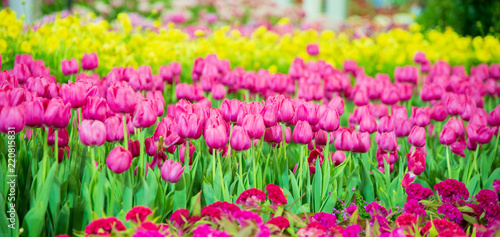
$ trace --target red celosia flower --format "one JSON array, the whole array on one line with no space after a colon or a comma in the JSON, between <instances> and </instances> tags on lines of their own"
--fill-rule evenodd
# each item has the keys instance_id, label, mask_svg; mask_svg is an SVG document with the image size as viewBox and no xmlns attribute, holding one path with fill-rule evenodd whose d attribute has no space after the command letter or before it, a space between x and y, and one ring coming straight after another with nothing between
<instances>
[{"instance_id":1,"label":"red celosia flower","mask_svg":"<svg viewBox=\"0 0 500 237\"><path fill-rule=\"evenodd\" d=\"M282 190L278 185L273 184L269 184L266 186L266 190L268 193L268 197L274 204L279 205L283 205L287 204L287 200Z\"/></svg>"},{"instance_id":2,"label":"red celosia flower","mask_svg":"<svg viewBox=\"0 0 500 237\"><path fill-rule=\"evenodd\" d=\"M313 219L317 222L324 226L324 227L328 229L332 228L336 226L336 216L332 214L323 212L319 212L314 215Z\"/></svg>"},{"instance_id":3,"label":"red celosia flower","mask_svg":"<svg viewBox=\"0 0 500 237\"><path fill-rule=\"evenodd\" d=\"M467 237L467 235L464 231L460 230L453 229L455 230L445 230L439 233L437 237Z\"/></svg>"},{"instance_id":4,"label":"red celosia flower","mask_svg":"<svg viewBox=\"0 0 500 237\"><path fill-rule=\"evenodd\" d=\"M274 226L278 227L281 231L289 226L289 220L284 217L280 216L270 219L266 224L276 225Z\"/></svg>"},{"instance_id":5,"label":"red celosia flower","mask_svg":"<svg viewBox=\"0 0 500 237\"><path fill-rule=\"evenodd\" d=\"M139 228L139 229L146 230L153 230L158 231L160 227L154 223L149 221L141 223L140 227Z\"/></svg>"},{"instance_id":6,"label":"red celosia flower","mask_svg":"<svg viewBox=\"0 0 500 237\"><path fill-rule=\"evenodd\" d=\"M189 224L193 224L199 221L200 219L201 221L201 217L199 216L191 216L190 218L189 216L188 222Z\"/></svg>"},{"instance_id":7,"label":"red celosia flower","mask_svg":"<svg viewBox=\"0 0 500 237\"><path fill-rule=\"evenodd\" d=\"M395 222L396 224L397 225L401 227L413 226L413 224L416 224L417 220L417 219L413 214L409 213L404 213L397 217Z\"/></svg>"},{"instance_id":8,"label":"red celosia flower","mask_svg":"<svg viewBox=\"0 0 500 237\"><path fill-rule=\"evenodd\" d=\"M106 218L103 218L92 221L89 225L87 225L85 229L85 233L88 235L105 235L109 234L113 231L111 230L121 231L125 231L126 229L122 222L116 218L114 217L110 217Z\"/></svg>"},{"instance_id":9,"label":"red celosia flower","mask_svg":"<svg viewBox=\"0 0 500 237\"><path fill-rule=\"evenodd\" d=\"M144 222L147 217L148 216L152 214L152 212L150 208L149 207L141 206L135 206L137 207L133 207L130 211L127 212L125 219L127 221L132 220L132 221L137 223L140 222Z\"/></svg>"},{"instance_id":10,"label":"red celosia flower","mask_svg":"<svg viewBox=\"0 0 500 237\"><path fill-rule=\"evenodd\" d=\"M431 221L428 221L424 227L422 228L421 233L422 235L426 235L430 229L432 225L433 224L437 232L440 233L446 230L455 230L462 231L462 229L456 224L448 221L444 219L435 219Z\"/></svg>"},{"instance_id":11,"label":"red celosia flower","mask_svg":"<svg viewBox=\"0 0 500 237\"><path fill-rule=\"evenodd\" d=\"M408 213L413 213L417 216L426 216L426 213L424 209L423 208L424 206L417 201L413 199L411 199L407 201L407 202L404 206L405 212Z\"/></svg>"},{"instance_id":12,"label":"red celosia flower","mask_svg":"<svg viewBox=\"0 0 500 237\"><path fill-rule=\"evenodd\" d=\"M244 205L245 207L250 208L252 207L257 208L259 207L257 203L265 200L265 193L261 190L256 188L253 188L246 190L241 193L236 201L236 204Z\"/></svg>"},{"instance_id":13,"label":"red celosia flower","mask_svg":"<svg viewBox=\"0 0 500 237\"><path fill-rule=\"evenodd\" d=\"M223 201L225 202L218 201L208 206L212 206L221 210L222 214L223 214L227 217L229 217L235 212L240 210L240 208L236 205L232 203L227 202Z\"/></svg>"},{"instance_id":14,"label":"red celosia flower","mask_svg":"<svg viewBox=\"0 0 500 237\"><path fill-rule=\"evenodd\" d=\"M204 207L201 211L201 216L204 217L209 217L211 221L220 220L221 218L221 210L217 208L212 205L211 205Z\"/></svg>"},{"instance_id":15,"label":"red celosia flower","mask_svg":"<svg viewBox=\"0 0 500 237\"><path fill-rule=\"evenodd\" d=\"M300 236L320 236L324 235L327 231L327 230L324 226L317 222L311 222L305 227L298 230L297 234Z\"/></svg>"},{"instance_id":16,"label":"red celosia flower","mask_svg":"<svg viewBox=\"0 0 500 237\"><path fill-rule=\"evenodd\" d=\"M189 218L189 211L186 209L179 209L172 213L172 214L170 218L170 221L177 227L183 226Z\"/></svg>"}]
</instances>

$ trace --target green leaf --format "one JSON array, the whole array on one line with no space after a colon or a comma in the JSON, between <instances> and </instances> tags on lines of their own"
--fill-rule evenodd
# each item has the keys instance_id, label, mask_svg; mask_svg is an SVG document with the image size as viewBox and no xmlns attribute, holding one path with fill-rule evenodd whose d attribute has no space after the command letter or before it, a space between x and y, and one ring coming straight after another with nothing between
<instances>
[{"instance_id":1,"label":"green leaf","mask_svg":"<svg viewBox=\"0 0 500 237\"><path fill-rule=\"evenodd\" d=\"M197 216L201 216L201 195L202 191L201 190L198 194L193 197L192 198L192 205L191 211L192 215Z\"/></svg>"},{"instance_id":2,"label":"green leaf","mask_svg":"<svg viewBox=\"0 0 500 237\"><path fill-rule=\"evenodd\" d=\"M217 199L215 199L214 191L211 184L209 183L204 179L202 184L203 196L204 196L206 205L209 205L215 202L216 201L220 201Z\"/></svg>"},{"instance_id":3,"label":"green leaf","mask_svg":"<svg viewBox=\"0 0 500 237\"><path fill-rule=\"evenodd\" d=\"M66 203L61 209L58 214L56 226L55 233L59 235L60 234L67 234L69 229L70 221L70 209L69 202L66 202Z\"/></svg>"},{"instance_id":4,"label":"green leaf","mask_svg":"<svg viewBox=\"0 0 500 237\"><path fill-rule=\"evenodd\" d=\"M320 164L319 159L316 159L316 174L314 175L313 182L313 191L312 193L313 197L314 211L317 212L320 210L321 204L322 188L323 184L321 168Z\"/></svg>"},{"instance_id":5,"label":"green leaf","mask_svg":"<svg viewBox=\"0 0 500 237\"><path fill-rule=\"evenodd\" d=\"M476 218L466 214L464 214L462 215L464 220L472 224L477 223L478 223L477 219Z\"/></svg>"}]
</instances>

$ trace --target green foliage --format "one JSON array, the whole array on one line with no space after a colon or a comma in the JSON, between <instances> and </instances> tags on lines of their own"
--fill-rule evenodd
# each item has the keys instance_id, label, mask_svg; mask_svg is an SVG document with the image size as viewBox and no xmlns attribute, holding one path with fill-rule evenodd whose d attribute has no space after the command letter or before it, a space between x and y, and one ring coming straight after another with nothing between
<instances>
[{"instance_id":1,"label":"green foliage","mask_svg":"<svg viewBox=\"0 0 500 237\"><path fill-rule=\"evenodd\" d=\"M424 10L417 20L424 28L432 28L444 30L445 27L450 26L458 33L464 35L476 36L490 34L500 34L500 1L486 0L424 0Z\"/></svg>"}]
</instances>

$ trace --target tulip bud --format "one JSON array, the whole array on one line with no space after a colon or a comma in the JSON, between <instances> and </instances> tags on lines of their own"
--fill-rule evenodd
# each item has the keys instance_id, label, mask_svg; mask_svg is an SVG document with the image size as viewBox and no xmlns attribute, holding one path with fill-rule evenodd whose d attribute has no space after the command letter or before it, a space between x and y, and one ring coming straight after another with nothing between
<instances>
[{"instance_id":1,"label":"tulip bud","mask_svg":"<svg viewBox=\"0 0 500 237\"><path fill-rule=\"evenodd\" d=\"M13 70L13 77L15 78L22 84L26 83L29 78L31 75L31 73L27 65L23 64L15 64Z\"/></svg>"},{"instance_id":2,"label":"tulip bud","mask_svg":"<svg viewBox=\"0 0 500 237\"><path fill-rule=\"evenodd\" d=\"M110 116L112 117L108 117L105 121L106 135L106 141L109 142L122 141L124 138L123 124L121 119L115 116Z\"/></svg>"},{"instance_id":3,"label":"tulip bud","mask_svg":"<svg viewBox=\"0 0 500 237\"><path fill-rule=\"evenodd\" d=\"M440 143L446 146L449 145L453 144L456 140L457 139L457 135L455 131L452 127L446 127L448 128L443 128L443 129L440 134L439 139Z\"/></svg>"},{"instance_id":4,"label":"tulip bud","mask_svg":"<svg viewBox=\"0 0 500 237\"><path fill-rule=\"evenodd\" d=\"M395 120L394 123L395 130L394 130L397 137L405 137L409 135L413 126L413 123L408 119L398 119L400 120Z\"/></svg>"},{"instance_id":5,"label":"tulip bud","mask_svg":"<svg viewBox=\"0 0 500 237\"><path fill-rule=\"evenodd\" d=\"M230 100L226 99L225 98L221 105L221 111L224 119L228 122L236 122L237 120L238 112L240 103L242 103L239 100L235 99Z\"/></svg>"},{"instance_id":6,"label":"tulip bud","mask_svg":"<svg viewBox=\"0 0 500 237\"><path fill-rule=\"evenodd\" d=\"M157 150L158 147L156 143L152 137L147 137L144 142L145 144L145 148L146 154L150 156L154 156L156 154Z\"/></svg>"},{"instance_id":7,"label":"tulip bud","mask_svg":"<svg viewBox=\"0 0 500 237\"><path fill-rule=\"evenodd\" d=\"M313 136L311 127L307 121L298 121L293 132L292 137L294 142L300 144L307 144L311 142Z\"/></svg>"},{"instance_id":8,"label":"tulip bud","mask_svg":"<svg viewBox=\"0 0 500 237\"><path fill-rule=\"evenodd\" d=\"M118 113L131 113L134 111L137 101L134 90L129 86L125 83L115 83L107 89L107 101L110 108L113 112Z\"/></svg>"},{"instance_id":9,"label":"tulip bud","mask_svg":"<svg viewBox=\"0 0 500 237\"><path fill-rule=\"evenodd\" d=\"M264 122L267 128L273 127L277 122L277 106L274 104L270 104L266 106L265 106L261 112Z\"/></svg>"},{"instance_id":10,"label":"tulip bud","mask_svg":"<svg viewBox=\"0 0 500 237\"><path fill-rule=\"evenodd\" d=\"M456 119L452 117L447 122L443 127L443 129L449 127L453 128L456 134L457 138L460 137L464 137L465 133L465 127L463 121L459 119Z\"/></svg>"},{"instance_id":11,"label":"tulip bud","mask_svg":"<svg viewBox=\"0 0 500 237\"><path fill-rule=\"evenodd\" d=\"M360 106L367 105L369 101L369 99L367 91L364 87L360 87L354 94L354 96L353 100L355 105Z\"/></svg>"},{"instance_id":12,"label":"tulip bud","mask_svg":"<svg viewBox=\"0 0 500 237\"><path fill-rule=\"evenodd\" d=\"M422 51L417 51L414 56L413 59L413 61L419 64L421 64L427 61L425 53L421 52Z\"/></svg>"},{"instance_id":13,"label":"tulip bud","mask_svg":"<svg viewBox=\"0 0 500 237\"><path fill-rule=\"evenodd\" d=\"M26 126L35 128L42 127L43 123L43 118L45 110L45 108L48 104L49 100L40 97L36 97L30 102L26 102L24 105L26 117Z\"/></svg>"},{"instance_id":14,"label":"tulip bud","mask_svg":"<svg viewBox=\"0 0 500 237\"><path fill-rule=\"evenodd\" d=\"M87 103L82 108L82 114L84 119L97 120L101 121L105 121L107 113L107 104L105 100L105 99L98 97L88 97L87 99Z\"/></svg>"},{"instance_id":15,"label":"tulip bud","mask_svg":"<svg viewBox=\"0 0 500 237\"><path fill-rule=\"evenodd\" d=\"M332 156L332 162L334 162L334 165L337 166L343 163L346 158L344 151L340 150L338 150L334 152Z\"/></svg>"},{"instance_id":16,"label":"tulip bud","mask_svg":"<svg viewBox=\"0 0 500 237\"><path fill-rule=\"evenodd\" d=\"M387 105L391 105L396 104L399 100L399 94L397 89L396 86L392 85L387 87L383 90L381 97L381 102Z\"/></svg>"},{"instance_id":17,"label":"tulip bud","mask_svg":"<svg viewBox=\"0 0 500 237\"><path fill-rule=\"evenodd\" d=\"M86 102L87 98L86 94L87 94L86 88L81 84L79 83L73 83L69 84L62 84L60 93L62 98L65 103L70 103L72 108L79 108L83 106Z\"/></svg>"},{"instance_id":18,"label":"tulip bud","mask_svg":"<svg viewBox=\"0 0 500 237\"><path fill-rule=\"evenodd\" d=\"M382 118L381 118L378 125L377 129L379 133L383 133L390 132L394 131L394 124L393 120L391 116L386 116Z\"/></svg>"},{"instance_id":19,"label":"tulip bud","mask_svg":"<svg viewBox=\"0 0 500 237\"><path fill-rule=\"evenodd\" d=\"M67 75L77 74L79 70L79 66L77 60L74 58L70 59L72 60L62 60L61 63L61 71L62 71L64 75L69 76Z\"/></svg>"},{"instance_id":20,"label":"tulip bud","mask_svg":"<svg viewBox=\"0 0 500 237\"><path fill-rule=\"evenodd\" d=\"M425 145L426 139L426 133L425 128L421 127L416 125L416 126L413 127L410 133L408 138L408 142L412 145L416 147L421 147Z\"/></svg>"},{"instance_id":21,"label":"tulip bud","mask_svg":"<svg viewBox=\"0 0 500 237\"><path fill-rule=\"evenodd\" d=\"M288 99L287 99L284 98L279 101L278 102L278 110L277 108L278 116L278 120L281 122L288 122L293 119L293 118L295 114L295 109L293 103Z\"/></svg>"},{"instance_id":22,"label":"tulip bud","mask_svg":"<svg viewBox=\"0 0 500 237\"><path fill-rule=\"evenodd\" d=\"M26 124L26 115L25 108L22 106L0 106L0 133L4 133L6 134L12 131L13 131L17 133L23 130Z\"/></svg>"},{"instance_id":23,"label":"tulip bud","mask_svg":"<svg viewBox=\"0 0 500 237\"><path fill-rule=\"evenodd\" d=\"M448 114L447 114L445 105L441 104L434 105L431 111L431 118L436 121L443 121L447 118Z\"/></svg>"},{"instance_id":24,"label":"tulip bud","mask_svg":"<svg viewBox=\"0 0 500 237\"><path fill-rule=\"evenodd\" d=\"M216 100L220 100L224 98L226 95L226 90L223 84L215 84L211 89L212 98Z\"/></svg>"},{"instance_id":25,"label":"tulip bud","mask_svg":"<svg viewBox=\"0 0 500 237\"><path fill-rule=\"evenodd\" d=\"M465 155L464 151L466 147L466 143L462 140L464 139L459 139L459 141L455 142L454 143L450 145L450 151L453 153L462 157L465 157Z\"/></svg>"},{"instance_id":26,"label":"tulip bud","mask_svg":"<svg viewBox=\"0 0 500 237\"><path fill-rule=\"evenodd\" d=\"M334 108L328 108L323 114L319 122L319 124L320 128L328 132L332 132L338 129L340 125L340 120L339 115L336 109Z\"/></svg>"},{"instance_id":27,"label":"tulip bud","mask_svg":"<svg viewBox=\"0 0 500 237\"><path fill-rule=\"evenodd\" d=\"M204 133L204 138L206 143L209 148L215 149L219 149L224 147L227 145L228 139L228 133L225 120L220 119L216 118L209 118L206 123Z\"/></svg>"},{"instance_id":28,"label":"tulip bud","mask_svg":"<svg viewBox=\"0 0 500 237\"><path fill-rule=\"evenodd\" d=\"M106 163L109 169L115 173L122 173L130 168L133 159L132 154L129 150L127 150L120 146L117 146L109 153L106 159Z\"/></svg>"},{"instance_id":29,"label":"tulip bud","mask_svg":"<svg viewBox=\"0 0 500 237\"><path fill-rule=\"evenodd\" d=\"M187 143L183 143L180 148L179 151L180 162L184 164L185 160L186 144ZM189 161L189 165L192 165L193 159L193 155L196 148L190 141L189 144L189 156L190 160Z\"/></svg>"},{"instance_id":30,"label":"tulip bud","mask_svg":"<svg viewBox=\"0 0 500 237\"><path fill-rule=\"evenodd\" d=\"M58 134L58 146L61 147L67 146L69 141L69 136L68 132L66 128L62 129L59 129L57 130ZM51 128L50 127L48 131L47 144L50 146L54 146L55 142L55 130Z\"/></svg>"},{"instance_id":31,"label":"tulip bud","mask_svg":"<svg viewBox=\"0 0 500 237\"><path fill-rule=\"evenodd\" d=\"M397 140L396 136L394 132L386 132L382 133L377 133L376 136L376 143L378 144L378 148L385 152L392 152L396 151L398 145L397 144Z\"/></svg>"},{"instance_id":32,"label":"tulip bud","mask_svg":"<svg viewBox=\"0 0 500 237\"><path fill-rule=\"evenodd\" d=\"M314 126L315 125L319 122L319 119L317 115L317 106L315 103L311 102L307 102L300 105L295 112L296 112L297 120L302 121L307 121L310 125Z\"/></svg>"},{"instance_id":33,"label":"tulip bud","mask_svg":"<svg viewBox=\"0 0 500 237\"><path fill-rule=\"evenodd\" d=\"M242 126L244 127L248 134L251 139L259 139L264 135L265 129L265 124L263 119L261 115L259 114L247 114L244 119Z\"/></svg>"},{"instance_id":34,"label":"tulip bud","mask_svg":"<svg viewBox=\"0 0 500 237\"><path fill-rule=\"evenodd\" d=\"M430 120L431 118L430 113L430 109L427 107L420 108L416 107L412 107L412 111L411 118L412 123L421 127L424 127L430 124Z\"/></svg>"},{"instance_id":35,"label":"tulip bud","mask_svg":"<svg viewBox=\"0 0 500 237\"><path fill-rule=\"evenodd\" d=\"M276 124L276 125L266 129L264 136L264 141L268 142L269 143L281 143L282 141L282 127L280 124ZM286 129L289 129L289 127L286 127Z\"/></svg>"},{"instance_id":36,"label":"tulip bud","mask_svg":"<svg viewBox=\"0 0 500 237\"><path fill-rule=\"evenodd\" d=\"M334 145L337 150L347 151L351 151L356 147L358 146L357 142L359 142L355 134L354 137L348 129L342 129L336 136Z\"/></svg>"},{"instance_id":37,"label":"tulip bud","mask_svg":"<svg viewBox=\"0 0 500 237\"><path fill-rule=\"evenodd\" d=\"M375 118L372 116L365 116L361 119L360 124L359 131L362 132L375 133L373 132L377 131L377 124Z\"/></svg>"},{"instance_id":38,"label":"tulip bud","mask_svg":"<svg viewBox=\"0 0 500 237\"><path fill-rule=\"evenodd\" d=\"M98 66L98 58L96 53L95 52L90 54L84 53L84 54L81 61L82 69L85 70L93 70L97 68Z\"/></svg>"},{"instance_id":39,"label":"tulip bud","mask_svg":"<svg viewBox=\"0 0 500 237\"><path fill-rule=\"evenodd\" d=\"M84 120L80 123L78 133L79 131L79 136L80 140L84 145L89 146L101 146L105 142L107 134L105 124L98 120Z\"/></svg>"},{"instance_id":40,"label":"tulip bud","mask_svg":"<svg viewBox=\"0 0 500 237\"><path fill-rule=\"evenodd\" d=\"M446 107L446 112L450 115L454 116L456 115L460 115L464 112L465 108L465 102L461 96L456 94L450 94L446 99L445 103Z\"/></svg>"},{"instance_id":41,"label":"tulip bud","mask_svg":"<svg viewBox=\"0 0 500 237\"><path fill-rule=\"evenodd\" d=\"M331 108L335 108L340 116L341 115L344 113L344 102L341 96L336 96L328 103L328 107Z\"/></svg>"},{"instance_id":42,"label":"tulip bud","mask_svg":"<svg viewBox=\"0 0 500 237\"><path fill-rule=\"evenodd\" d=\"M490 142L492 138L493 134L493 133L489 127L484 126L480 126L480 127L477 131L477 137L476 139L477 143L482 144L486 144Z\"/></svg>"},{"instance_id":43,"label":"tulip bud","mask_svg":"<svg viewBox=\"0 0 500 237\"><path fill-rule=\"evenodd\" d=\"M40 96L44 96L50 83L50 81L45 77L29 77L27 81L25 85L25 86L30 92L35 93Z\"/></svg>"},{"instance_id":44,"label":"tulip bud","mask_svg":"<svg viewBox=\"0 0 500 237\"><path fill-rule=\"evenodd\" d=\"M401 182L401 184L404 190L405 189L414 181L414 180L416 176L411 172L409 172L405 174Z\"/></svg>"},{"instance_id":45,"label":"tulip bud","mask_svg":"<svg viewBox=\"0 0 500 237\"><path fill-rule=\"evenodd\" d=\"M356 133L353 132L352 135L353 137L356 136L357 142L357 146L353 148L353 150L352 151L356 153L365 153L369 151L371 146L371 142L369 133L366 132Z\"/></svg>"},{"instance_id":46,"label":"tulip bud","mask_svg":"<svg viewBox=\"0 0 500 237\"><path fill-rule=\"evenodd\" d=\"M49 101L46 107L43 118L44 125L45 125L52 128L64 128L68 126L71 115L70 108L70 103L64 104L62 100L63 99L57 98Z\"/></svg>"},{"instance_id":47,"label":"tulip bud","mask_svg":"<svg viewBox=\"0 0 500 237\"><path fill-rule=\"evenodd\" d=\"M250 138L247 133L247 132L243 127L239 126L235 126L233 129L231 136L230 141L231 148L237 151L239 151L248 150L251 146L251 142Z\"/></svg>"},{"instance_id":48,"label":"tulip bud","mask_svg":"<svg viewBox=\"0 0 500 237\"><path fill-rule=\"evenodd\" d=\"M183 174L184 171L184 167L178 162L173 161L175 160L169 159L167 160L166 160L162 167L161 171L161 175L163 179L167 182L174 183L178 182L181 178Z\"/></svg>"},{"instance_id":49,"label":"tulip bud","mask_svg":"<svg viewBox=\"0 0 500 237\"><path fill-rule=\"evenodd\" d=\"M312 56L315 56L319 54L319 48L318 44L308 44L306 48L307 53Z\"/></svg>"},{"instance_id":50,"label":"tulip bud","mask_svg":"<svg viewBox=\"0 0 500 237\"><path fill-rule=\"evenodd\" d=\"M189 139L198 139L201 135L202 130L203 126L203 120L198 115L194 114L184 114L184 113L180 115L178 123L177 130L178 135L182 138Z\"/></svg>"},{"instance_id":51,"label":"tulip bud","mask_svg":"<svg viewBox=\"0 0 500 237\"><path fill-rule=\"evenodd\" d=\"M151 105L153 101L146 100L142 100L137 103L133 114L133 123L134 127L139 128L146 128L151 126L156 123L156 110L155 112Z\"/></svg>"}]
</instances>

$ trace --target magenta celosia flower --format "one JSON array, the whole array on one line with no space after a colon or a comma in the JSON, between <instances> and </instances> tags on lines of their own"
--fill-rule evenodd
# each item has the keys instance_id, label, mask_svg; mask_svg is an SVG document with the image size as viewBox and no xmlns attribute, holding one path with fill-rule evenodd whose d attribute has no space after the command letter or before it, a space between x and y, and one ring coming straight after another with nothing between
<instances>
[{"instance_id":1,"label":"magenta celosia flower","mask_svg":"<svg viewBox=\"0 0 500 237\"><path fill-rule=\"evenodd\" d=\"M370 213L371 216L379 215L385 217L386 217L389 213L386 208L382 206L377 202L374 201L374 202L369 203L365 208L366 212Z\"/></svg>"},{"instance_id":2,"label":"magenta celosia flower","mask_svg":"<svg viewBox=\"0 0 500 237\"><path fill-rule=\"evenodd\" d=\"M479 205L471 203L465 203L464 206L469 206L467 207L473 208L471 209L475 212L471 213L468 213L468 215L470 215L474 217L479 218L483 211L483 209Z\"/></svg>"},{"instance_id":3,"label":"magenta celosia flower","mask_svg":"<svg viewBox=\"0 0 500 237\"><path fill-rule=\"evenodd\" d=\"M409 201L408 199L405 205L404 204L404 209L406 213L412 213L416 215L417 216L422 216L422 217L426 216L426 213L424 209L424 205L419 203L417 200L411 199Z\"/></svg>"},{"instance_id":4,"label":"magenta celosia flower","mask_svg":"<svg viewBox=\"0 0 500 237\"><path fill-rule=\"evenodd\" d=\"M412 183L406 188L407 200L411 200L412 199L418 201L427 199L434 194L430 189L426 187L422 187L421 184L417 183Z\"/></svg>"},{"instance_id":5,"label":"magenta celosia flower","mask_svg":"<svg viewBox=\"0 0 500 237\"><path fill-rule=\"evenodd\" d=\"M351 215L357 210L357 206L353 205L354 206L350 206L346 208L346 212L350 215Z\"/></svg>"},{"instance_id":6,"label":"magenta celosia flower","mask_svg":"<svg viewBox=\"0 0 500 237\"><path fill-rule=\"evenodd\" d=\"M342 235L344 237L358 237L360 232L362 231L361 227L357 224L349 226L348 226L343 230Z\"/></svg>"},{"instance_id":7,"label":"magenta celosia flower","mask_svg":"<svg viewBox=\"0 0 500 237\"><path fill-rule=\"evenodd\" d=\"M244 205L245 207L250 208L259 208L259 207L258 203L264 201L265 199L265 193L261 190L256 188L253 188L246 190L241 193L236 201L236 204Z\"/></svg>"},{"instance_id":8,"label":"magenta celosia flower","mask_svg":"<svg viewBox=\"0 0 500 237\"><path fill-rule=\"evenodd\" d=\"M487 220L491 220L500 218L500 206L499 206L495 204L490 204L484 208L485 212L485 219Z\"/></svg>"},{"instance_id":9,"label":"magenta celosia flower","mask_svg":"<svg viewBox=\"0 0 500 237\"><path fill-rule=\"evenodd\" d=\"M380 226L379 230L381 233L390 232L391 230L390 226L389 228L389 223L387 219L383 216L379 215L374 215L370 221L370 225L373 226L375 223L376 220L379 226Z\"/></svg>"},{"instance_id":10,"label":"magenta celosia flower","mask_svg":"<svg viewBox=\"0 0 500 237\"><path fill-rule=\"evenodd\" d=\"M141 206L135 206L137 207L133 207L130 211L128 211L125 217L126 222L127 221L132 220L132 221L137 223L140 222L144 222L147 217L148 216L152 214L152 212L150 208L149 207Z\"/></svg>"},{"instance_id":11,"label":"magenta celosia flower","mask_svg":"<svg viewBox=\"0 0 500 237\"><path fill-rule=\"evenodd\" d=\"M278 185L273 184L269 184L266 186L266 190L268 193L268 197L272 202L273 200L273 204L278 205L284 205L288 203L286 198L282 190Z\"/></svg>"},{"instance_id":12,"label":"magenta celosia flower","mask_svg":"<svg viewBox=\"0 0 500 237\"><path fill-rule=\"evenodd\" d=\"M464 183L458 181L453 179L447 179L437 184L433 187L438 193L443 203L450 204L461 204L466 200L469 198L469 193Z\"/></svg>"},{"instance_id":13,"label":"magenta celosia flower","mask_svg":"<svg viewBox=\"0 0 500 237\"><path fill-rule=\"evenodd\" d=\"M484 208L489 205L492 204L498 204L498 197L496 192L488 189L483 189L479 191L479 192L475 197L476 199L479 203L482 208Z\"/></svg>"},{"instance_id":14,"label":"magenta celosia flower","mask_svg":"<svg viewBox=\"0 0 500 237\"><path fill-rule=\"evenodd\" d=\"M443 204L442 206L438 207L437 211L439 212L437 213L443 214L444 218L446 218L451 221L457 224L459 224L461 223L463 219L462 214L459 209L455 206L450 204Z\"/></svg>"},{"instance_id":15,"label":"magenta celosia flower","mask_svg":"<svg viewBox=\"0 0 500 237\"><path fill-rule=\"evenodd\" d=\"M209 228L211 227L207 224L203 224L201 225L200 225L193 230L193 237L203 237L207 236L218 237L229 237L231 236L224 231L220 231L215 229Z\"/></svg>"},{"instance_id":16,"label":"magenta celosia flower","mask_svg":"<svg viewBox=\"0 0 500 237\"><path fill-rule=\"evenodd\" d=\"M496 192L500 192L500 180L495 180L493 183L493 190Z\"/></svg>"},{"instance_id":17,"label":"magenta celosia flower","mask_svg":"<svg viewBox=\"0 0 500 237\"><path fill-rule=\"evenodd\" d=\"M133 234L132 237L164 237L165 235L165 234L160 232L156 230L139 230Z\"/></svg>"},{"instance_id":18,"label":"magenta celosia flower","mask_svg":"<svg viewBox=\"0 0 500 237\"><path fill-rule=\"evenodd\" d=\"M413 214L409 213L404 213L402 214L396 218L395 222L397 226L404 227L410 227L417 223L417 219Z\"/></svg>"},{"instance_id":19,"label":"magenta celosia flower","mask_svg":"<svg viewBox=\"0 0 500 237\"><path fill-rule=\"evenodd\" d=\"M314 215L313 220L314 220L322 225L327 229L328 229L332 228L336 226L336 216L332 214L323 212L319 212Z\"/></svg>"},{"instance_id":20,"label":"magenta celosia flower","mask_svg":"<svg viewBox=\"0 0 500 237\"><path fill-rule=\"evenodd\" d=\"M240 210L240 208L236 205L232 203L227 202L223 201L225 202L218 201L208 206L212 206L221 210L222 214L227 217L231 217L233 213L234 213Z\"/></svg>"}]
</instances>

